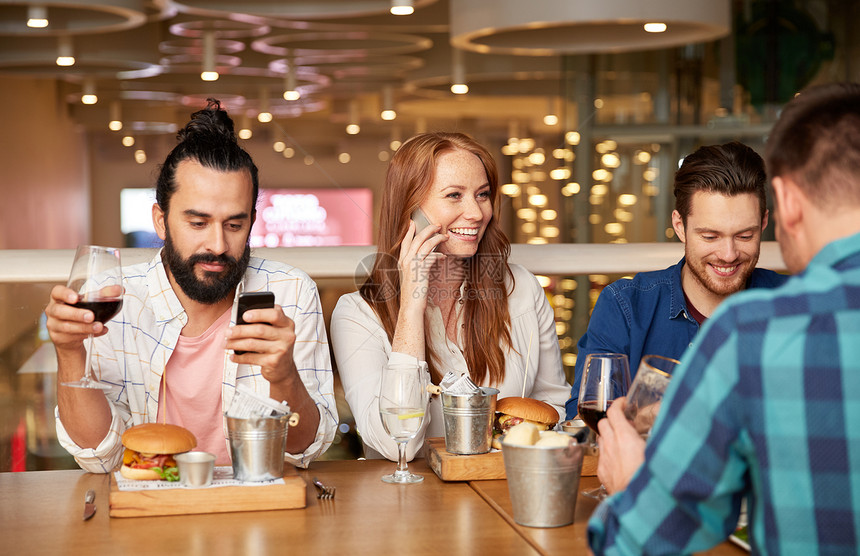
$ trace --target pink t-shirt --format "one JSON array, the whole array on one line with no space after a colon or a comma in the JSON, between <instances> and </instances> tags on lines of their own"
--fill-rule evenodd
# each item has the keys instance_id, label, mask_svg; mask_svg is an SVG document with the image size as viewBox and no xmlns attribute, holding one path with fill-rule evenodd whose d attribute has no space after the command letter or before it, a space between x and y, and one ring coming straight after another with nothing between
<instances>
[{"instance_id":1,"label":"pink t-shirt","mask_svg":"<svg viewBox=\"0 0 860 556\"><path fill-rule=\"evenodd\" d=\"M230 321L231 310L227 310L201 336L190 338L181 335L167 364L161 385L157 419L159 423L165 422L182 426L191 431L197 439L197 449L216 454L216 465L229 465L231 461L223 430L222 389L223 373L225 366L225 333Z\"/></svg>"}]
</instances>

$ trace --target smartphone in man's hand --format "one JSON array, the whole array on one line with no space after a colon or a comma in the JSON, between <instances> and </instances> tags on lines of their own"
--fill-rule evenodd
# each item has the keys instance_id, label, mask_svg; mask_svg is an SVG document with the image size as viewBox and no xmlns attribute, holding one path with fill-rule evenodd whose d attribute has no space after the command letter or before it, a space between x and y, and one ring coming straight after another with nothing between
<instances>
[{"instance_id":1,"label":"smartphone in man's hand","mask_svg":"<svg viewBox=\"0 0 860 556\"><path fill-rule=\"evenodd\" d=\"M247 324L243 317L245 312L249 310L257 309L274 308L275 298L273 292L247 292L239 295L237 307L237 325ZM241 355L247 352L239 350L234 350L234 354Z\"/></svg>"}]
</instances>

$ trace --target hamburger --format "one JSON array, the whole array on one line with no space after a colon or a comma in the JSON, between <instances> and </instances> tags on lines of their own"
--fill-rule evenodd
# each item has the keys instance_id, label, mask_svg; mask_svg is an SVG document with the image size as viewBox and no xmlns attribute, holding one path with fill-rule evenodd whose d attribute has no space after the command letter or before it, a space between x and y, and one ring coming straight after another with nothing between
<instances>
[{"instance_id":1,"label":"hamburger","mask_svg":"<svg viewBox=\"0 0 860 556\"><path fill-rule=\"evenodd\" d=\"M193 434L183 427L167 424L150 423L135 426L126 430L122 437L122 443L125 447L122 466L120 470L121 475L129 479L140 480L160 480L177 481L179 477L174 455L192 450L198 443Z\"/></svg>"},{"instance_id":2,"label":"hamburger","mask_svg":"<svg viewBox=\"0 0 860 556\"><path fill-rule=\"evenodd\" d=\"M548 430L555 426L559 419L559 415L555 408L545 402L529 398L517 397L508 397L499 400L496 405L496 417L494 428L493 448L501 449L500 437L512 427L523 422L528 422L536 426L539 431Z\"/></svg>"}]
</instances>

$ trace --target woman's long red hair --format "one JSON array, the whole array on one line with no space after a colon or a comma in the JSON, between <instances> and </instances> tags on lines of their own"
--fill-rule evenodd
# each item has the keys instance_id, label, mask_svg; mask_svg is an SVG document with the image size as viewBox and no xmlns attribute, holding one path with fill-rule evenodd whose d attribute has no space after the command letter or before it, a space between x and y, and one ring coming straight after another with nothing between
<instances>
[{"instance_id":1,"label":"woman's long red hair","mask_svg":"<svg viewBox=\"0 0 860 556\"><path fill-rule=\"evenodd\" d=\"M398 263L401 242L407 231L412 214L429 195L439 156L443 153L454 150L465 150L478 157L486 171L494 213L479 244L476 255L466 261L464 290L462 296L464 315L464 354L472 380L479 385L488 377L490 386L503 382L505 371L504 350L512 347L505 276L509 277L513 289L513 276L507 262L510 252L509 240L501 230L496 217L498 206L498 174L495 161L487 149L466 134L435 132L417 135L403 144L393 156L388 169L382 200L377 242L378 252L370 276L360 289L360 294L376 312L391 342L396 328L400 299L400 283ZM434 381L438 383L441 376L438 366L438 358L430 342L430 336L425 325L426 358Z\"/></svg>"}]
</instances>

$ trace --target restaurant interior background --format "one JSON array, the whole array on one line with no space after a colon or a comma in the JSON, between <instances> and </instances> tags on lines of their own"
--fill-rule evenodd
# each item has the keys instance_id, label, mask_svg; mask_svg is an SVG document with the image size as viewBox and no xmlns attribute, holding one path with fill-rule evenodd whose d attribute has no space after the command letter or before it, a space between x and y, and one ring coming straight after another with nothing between
<instances>
[{"instance_id":1,"label":"restaurant interior background","mask_svg":"<svg viewBox=\"0 0 860 556\"><path fill-rule=\"evenodd\" d=\"M805 85L860 79L860 1L676 0L594 2L499 0L314 0L310 1L148 0L0 1L0 115L4 137L0 151L0 262L12 250L72 249L83 243L145 247L155 169L175 143L175 130L211 96L221 99L236 121L243 144L259 165L267 209L276 222L255 237L256 247L370 245L387 161L402 141L423 130L456 130L472 134L496 155L503 185L500 217L511 240L525 250L546 244L673 243L671 176L683 156L699 146L739 139L760 152L781 106ZM56 442L53 421L55 364L41 315L52 283L0 281L0 471L75 467ZM601 287L622 275L576 273L577 261L567 261L571 272L540 276L555 311L564 364L571 377L577 342ZM328 458L356 458L360 450L347 406L340 394L341 429ZM356 288L354 272L317 279L327 317L340 295ZM646 32L644 23L666 23L665 29ZM414 10L411 15L391 15L393 9Z\"/></svg>"}]
</instances>

